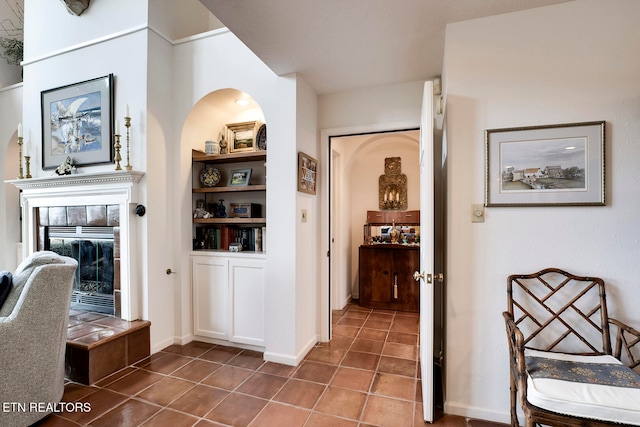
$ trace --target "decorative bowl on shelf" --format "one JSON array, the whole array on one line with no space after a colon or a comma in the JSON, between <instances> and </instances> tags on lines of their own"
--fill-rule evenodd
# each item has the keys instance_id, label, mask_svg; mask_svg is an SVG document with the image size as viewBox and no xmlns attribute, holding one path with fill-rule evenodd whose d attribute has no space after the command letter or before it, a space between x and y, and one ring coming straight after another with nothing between
<instances>
[{"instance_id":1,"label":"decorative bowl on shelf","mask_svg":"<svg viewBox=\"0 0 640 427\"><path fill-rule=\"evenodd\" d=\"M200 174L200 180L201 184L205 187L214 187L220 182L221 178L221 174L219 170L212 166L208 166L202 170Z\"/></svg>"}]
</instances>

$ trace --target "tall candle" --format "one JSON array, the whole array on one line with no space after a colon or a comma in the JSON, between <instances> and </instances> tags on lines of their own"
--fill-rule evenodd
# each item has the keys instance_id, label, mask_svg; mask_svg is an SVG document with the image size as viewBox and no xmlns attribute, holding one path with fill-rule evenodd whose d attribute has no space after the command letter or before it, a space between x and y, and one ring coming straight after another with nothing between
<instances>
[{"instance_id":1,"label":"tall candle","mask_svg":"<svg viewBox=\"0 0 640 427\"><path fill-rule=\"evenodd\" d=\"M125 117L131 117L130 114L129 104L126 104Z\"/></svg>"},{"instance_id":2,"label":"tall candle","mask_svg":"<svg viewBox=\"0 0 640 427\"><path fill-rule=\"evenodd\" d=\"M20 124L19 122L17 131L18 133L18 137L22 137L23 135L23 131L21 122Z\"/></svg>"},{"instance_id":3,"label":"tall candle","mask_svg":"<svg viewBox=\"0 0 640 427\"><path fill-rule=\"evenodd\" d=\"M25 145L24 154L25 156L29 156L30 155L29 152L30 151L29 149L30 143L29 145L29 140L25 140L24 147Z\"/></svg>"},{"instance_id":4,"label":"tall candle","mask_svg":"<svg viewBox=\"0 0 640 427\"><path fill-rule=\"evenodd\" d=\"M118 135L120 134L119 129L120 128L119 123L119 119L116 119L115 128L115 134Z\"/></svg>"}]
</instances>

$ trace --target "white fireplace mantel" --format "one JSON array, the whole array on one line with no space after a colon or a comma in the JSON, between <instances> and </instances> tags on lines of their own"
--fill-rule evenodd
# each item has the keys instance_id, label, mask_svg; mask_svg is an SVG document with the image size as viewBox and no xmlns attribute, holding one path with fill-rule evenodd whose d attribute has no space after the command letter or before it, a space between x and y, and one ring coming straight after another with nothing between
<instances>
[{"instance_id":1,"label":"white fireplace mantel","mask_svg":"<svg viewBox=\"0 0 640 427\"><path fill-rule=\"evenodd\" d=\"M138 219L135 213L135 206L139 203L138 184L144 176L144 172L126 171L113 171L11 180L4 181L22 190L21 198L22 214L23 257L37 251L37 227L36 208L45 207L96 205L119 205L121 266L120 276L121 292L121 317L126 320L135 320L139 318L140 308L141 280L138 268L142 261L138 259L137 225Z\"/></svg>"}]
</instances>

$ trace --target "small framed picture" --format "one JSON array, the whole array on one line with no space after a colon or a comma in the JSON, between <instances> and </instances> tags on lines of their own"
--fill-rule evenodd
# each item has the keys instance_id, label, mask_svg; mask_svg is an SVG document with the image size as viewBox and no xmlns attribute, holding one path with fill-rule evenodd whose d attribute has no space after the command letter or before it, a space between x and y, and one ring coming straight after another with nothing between
<instances>
[{"instance_id":1,"label":"small framed picture","mask_svg":"<svg viewBox=\"0 0 640 427\"><path fill-rule=\"evenodd\" d=\"M252 169L248 168L249 169L235 169L230 171L227 186L248 186L251 175Z\"/></svg>"},{"instance_id":2,"label":"small framed picture","mask_svg":"<svg viewBox=\"0 0 640 427\"><path fill-rule=\"evenodd\" d=\"M298 152L298 167L299 171L298 184L298 191L304 192L310 194L316 194L316 176L318 164L317 160L302 152Z\"/></svg>"},{"instance_id":3,"label":"small framed picture","mask_svg":"<svg viewBox=\"0 0 640 427\"><path fill-rule=\"evenodd\" d=\"M485 130L486 148L486 207L525 206L605 206L605 121Z\"/></svg>"},{"instance_id":4,"label":"small framed picture","mask_svg":"<svg viewBox=\"0 0 640 427\"><path fill-rule=\"evenodd\" d=\"M42 148L42 169L55 169L70 156L76 166L86 166L113 162L112 126L113 122L113 74L106 76L41 92Z\"/></svg>"},{"instance_id":5,"label":"small framed picture","mask_svg":"<svg viewBox=\"0 0 640 427\"><path fill-rule=\"evenodd\" d=\"M226 126L228 131L227 136L229 147L229 153L248 151L255 151L256 149L255 137L256 131L256 121L250 121L241 123L227 124Z\"/></svg>"}]
</instances>

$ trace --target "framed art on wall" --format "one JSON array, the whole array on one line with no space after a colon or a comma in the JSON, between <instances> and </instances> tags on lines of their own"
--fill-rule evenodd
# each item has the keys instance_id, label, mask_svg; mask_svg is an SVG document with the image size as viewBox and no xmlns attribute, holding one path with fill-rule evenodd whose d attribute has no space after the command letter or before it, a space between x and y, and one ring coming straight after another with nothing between
<instances>
[{"instance_id":1,"label":"framed art on wall","mask_svg":"<svg viewBox=\"0 0 640 427\"><path fill-rule=\"evenodd\" d=\"M605 121L485 130L486 181L485 192L485 203L486 207L518 206L605 206Z\"/></svg>"},{"instance_id":2,"label":"framed art on wall","mask_svg":"<svg viewBox=\"0 0 640 427\"><path fill-rule=\"evenodd\" d=\"M54 169L64 162L70 156L75 166L86 166L113 162L112 130L113 126L113 74L102 77L41 92L42 146L42 169Z\"/></svg>"},{"instance_id":3,"label":"framed art on wall","mask_svg":"<svg viewBox=\"0 0 640 427\"><path fill-rule=\"evenodd\" d=\"M248 151L255 151L256 149L255 139L256 135L256 121L251 121L247 122L237 123L231 124L227 124L229 149L230 153Z\"/></svg>"},{"instance_id":4,"label":"framed art on wall","mask_svg":"<svg viewBox=\"0 0 640 427\"><path fill-rule=\"evenodd\" d=\"M298 168L299 172L298 185L298 191L304 192L310 194L316 194L316 179L318 163L317 160L302 152L298 152Z\"/></svg>"}]
</instances>

